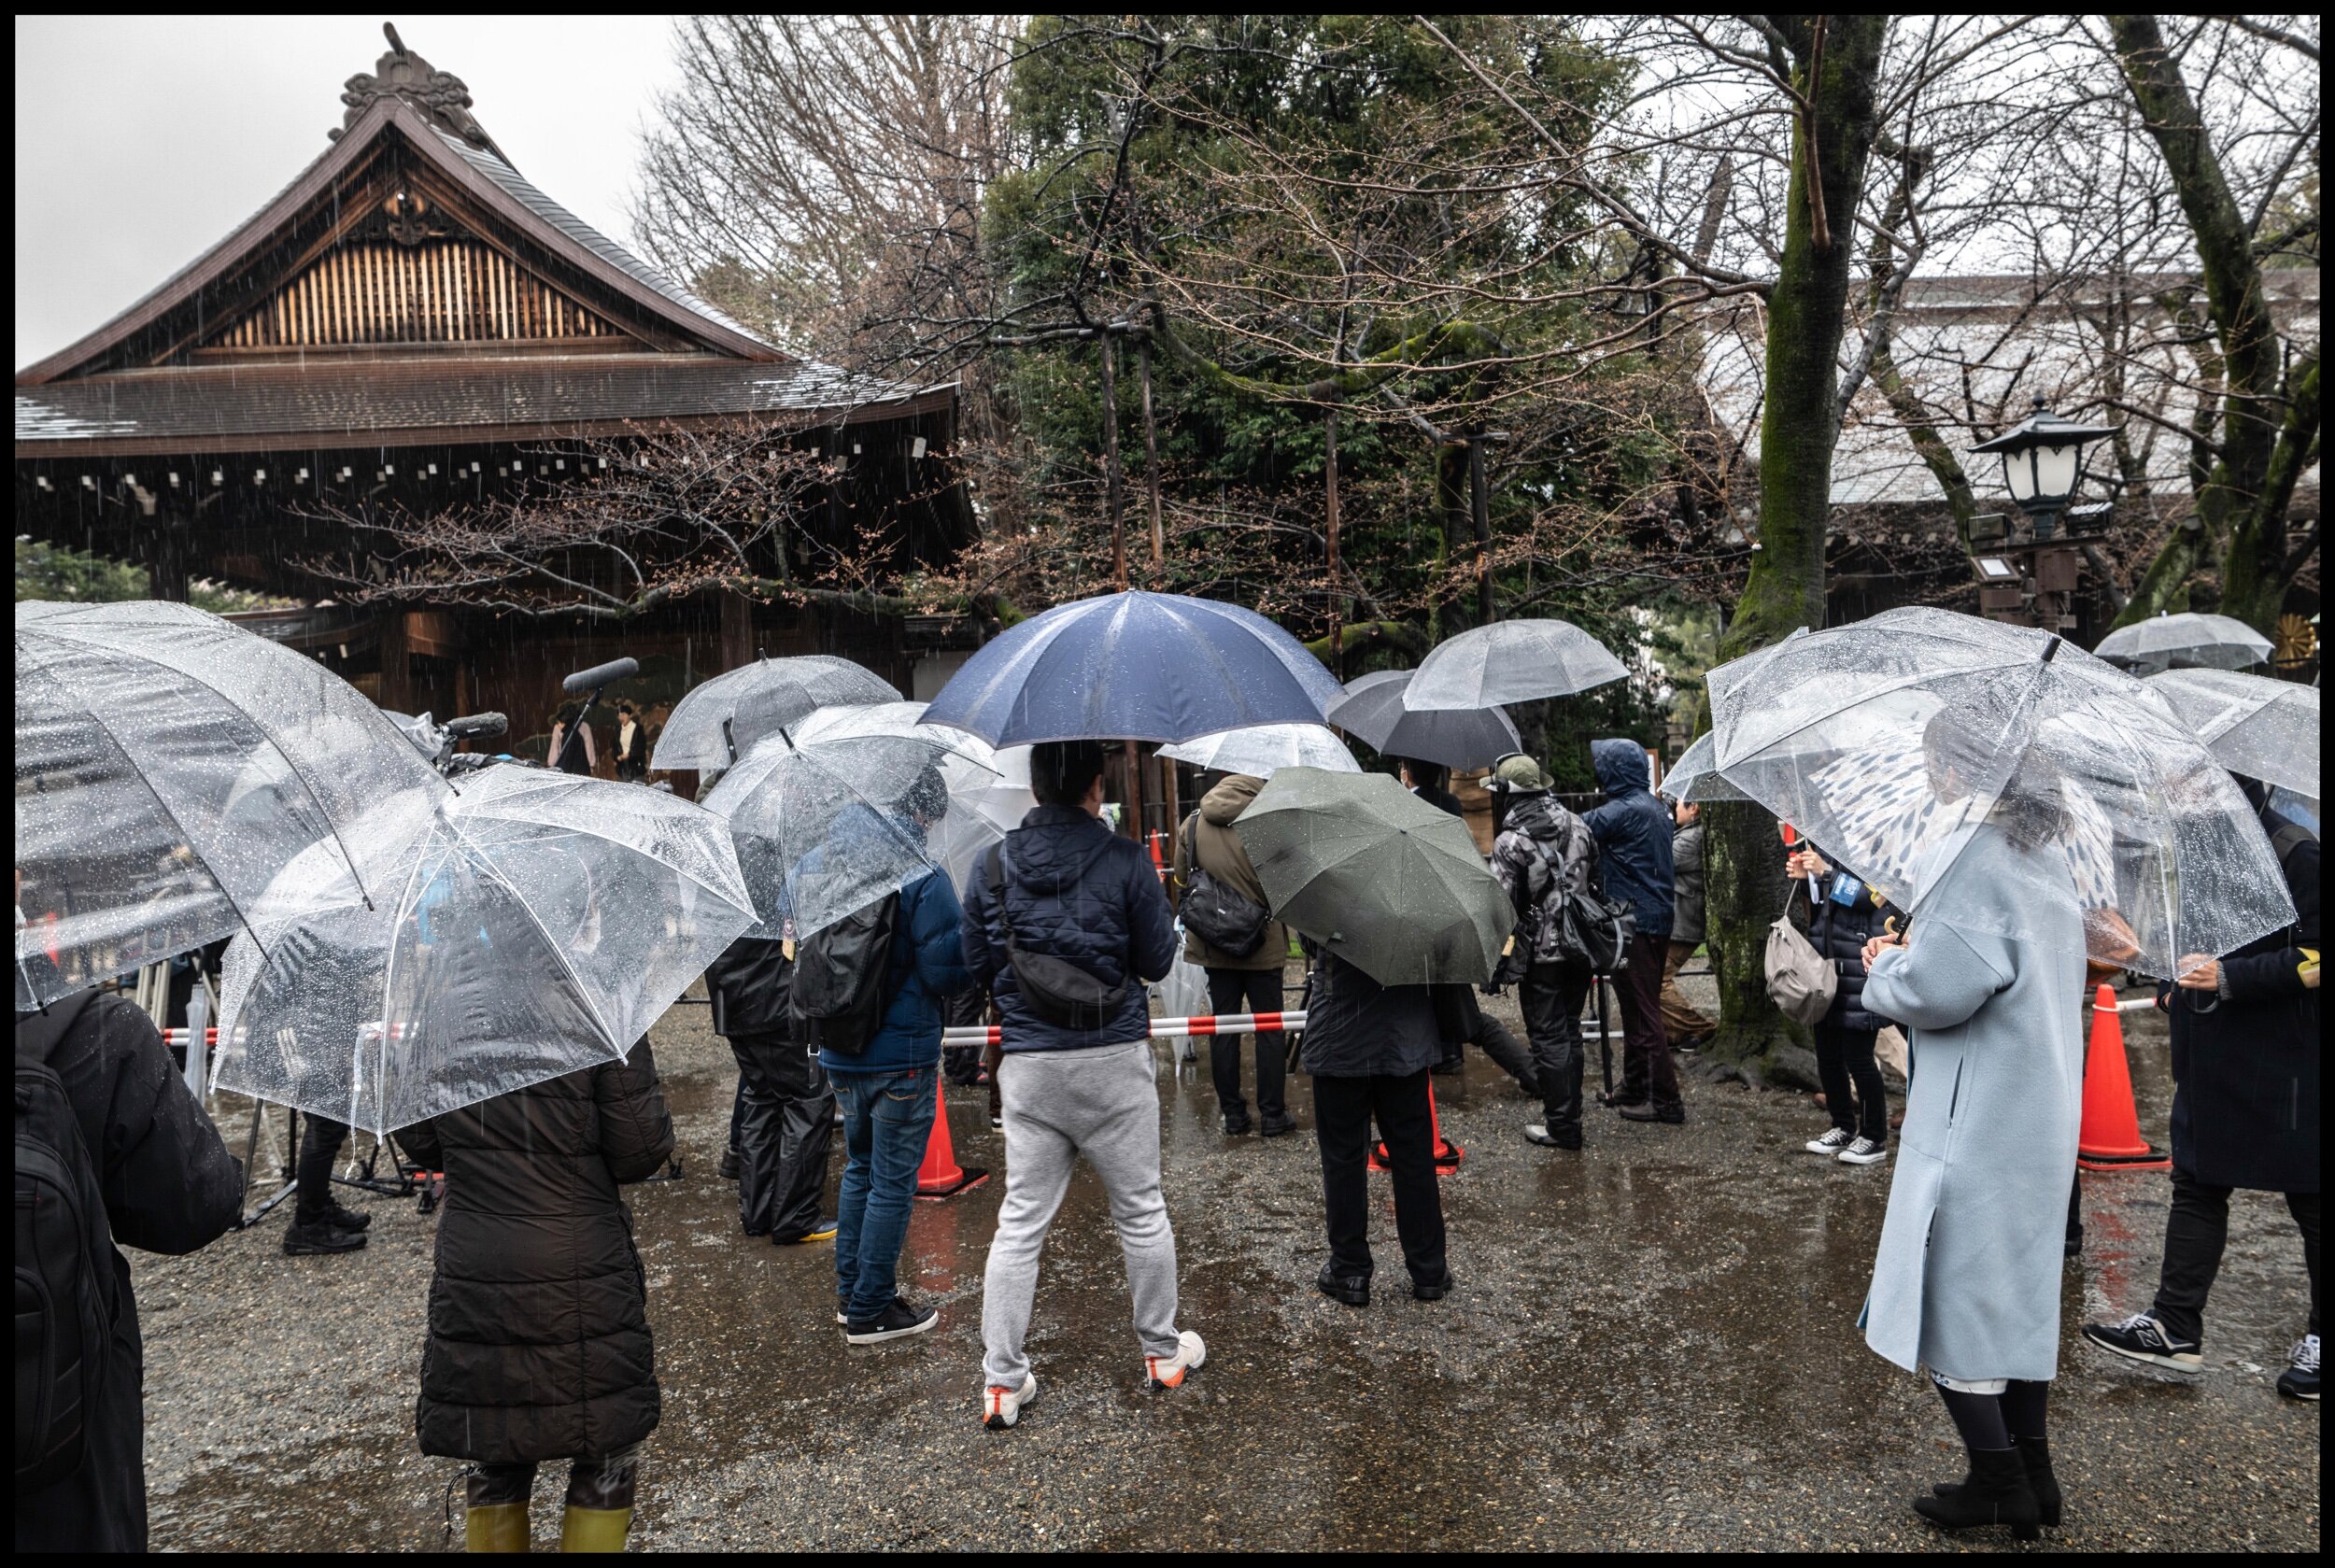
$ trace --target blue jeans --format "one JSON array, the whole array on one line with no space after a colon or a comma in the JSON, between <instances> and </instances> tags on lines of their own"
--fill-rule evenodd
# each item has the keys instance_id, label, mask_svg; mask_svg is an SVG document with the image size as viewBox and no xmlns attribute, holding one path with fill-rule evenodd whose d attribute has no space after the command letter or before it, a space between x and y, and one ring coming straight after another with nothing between
<instances>
[{"instance_id":1,"label":"blue jeans","mask_svg":"<svg viewBox=\"0 0 2335 1568\"><path fill-rule=\"evenodd\" d=\"M896 1268L937 1106L938 1063L923 1068L891 1073L834 1072L830 1077L843 1113L846 1165L841 1182L835 1246L839 1303L852 1323L865 1322L879 1317L896 1295Z\"/></svg>"}]
</instances>

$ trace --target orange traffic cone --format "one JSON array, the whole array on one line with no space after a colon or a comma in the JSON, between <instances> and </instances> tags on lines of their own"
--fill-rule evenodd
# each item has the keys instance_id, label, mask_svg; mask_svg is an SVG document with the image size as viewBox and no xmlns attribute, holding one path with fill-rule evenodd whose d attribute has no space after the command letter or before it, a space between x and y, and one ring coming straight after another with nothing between
<instances>
[{"instance_id":1,"label":"orange traffic cone","mask_svg":"<svg viewBox=\"0 0 2335 1568\"><path fill-rule=\"evenodd\" d=\"M2079 1167L2093 1170L2162 1169L2171 1167L2171 1159L2146 1143L2139 1128L2115 989L2104 983L2098 987L2086 1067L2078 1157Z\"/></svg>"},{"instance_id":2,"label":"orange traffic cone","mask_svg":"<svg viewBox=\"0 0 2335 1568\"><path fill-rule=\"evenodd\" d=\"M1465 1150L1442 1137L1431 1081L1429 1090L1431 1130L1437 1174L1446 1174L1456 1168L1465 1157ZM1385 1143L1381 1140L1374 1144L1366 1164L1370 1170L1390 1171L1391 1166Z\"/></svg>"},{"instance_id":3,"label":"orange traffic cone","mask_svg":"<svg viewBox=\"0 0 2335 1568\"><path fill-rule=\"evenodd\" d=\"M944 1095L940 1085L936 1084L937 1109L927 1146L919 1172L915 1196L924 1199L942 1199L980 1185L989 1180L986 1169L960 1167L955 1156Z\"/></svg>"}]
</instances>

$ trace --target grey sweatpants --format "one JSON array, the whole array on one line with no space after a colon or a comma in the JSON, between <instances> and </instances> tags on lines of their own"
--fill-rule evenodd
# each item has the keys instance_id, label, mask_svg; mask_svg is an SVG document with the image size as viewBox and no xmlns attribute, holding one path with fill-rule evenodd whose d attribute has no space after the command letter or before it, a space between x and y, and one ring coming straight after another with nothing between
<instances>
[{"instance_id":1,"label":"grey sweatpants","mask_svg":"<svg viewBox=\"0 0 2335 1568\"><path fill-rule=\"evenodd\" d=\"M1142 1354L1168 1357L1177 1353L1177 1262L1174 1239L1160 1185L1160 1114L1151 1043L1140 1040L1078 1050L1006 1053L998 1072L1006 1139L1006 1191L986 1266L983 1317L985 1379L989 1386L1019 1388L1030 1367L1024 1350L1044 1240L1068 1188L1075 1157L1083 1154L1105 1186L1112 1221L1121 1239L1133 1305L1133 1317Z\"/></svg>"}]
</instances>

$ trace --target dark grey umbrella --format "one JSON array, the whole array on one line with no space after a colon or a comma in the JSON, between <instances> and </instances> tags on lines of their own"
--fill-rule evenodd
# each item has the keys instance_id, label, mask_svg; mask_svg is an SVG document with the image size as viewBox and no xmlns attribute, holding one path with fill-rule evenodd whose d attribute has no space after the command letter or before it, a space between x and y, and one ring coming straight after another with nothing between
<instances>
[{"instance_id":1,"label":"dark grey umbrella","mask_svg":"<svg viewBox=\"0 0 2335 1568\"><path fill-rule=\"evenodd\" d=\"M1393 777L1294 767L1280 770L1241 815L1238 833L1277 916L1385 985L1487 982L1515 925L1515 912L1463 822L1404 789Z\"/></svg>"},{"instance_id":2,"label":"dark grey umbrella","mask_svg":"<svg viewBox=\"0 0 2335 1568\"><path fill-rule=\"evenodd\" d=\"M1485 767L1503 756L1521 750L1521 739L1513 723L1497 708L1416 711L1405 706L1404 696L1415 671L1377 671L1347 684L1348 696L1329 708L1329 720L1383 754L1459 768Z\"/></svg>"}]
</instances>

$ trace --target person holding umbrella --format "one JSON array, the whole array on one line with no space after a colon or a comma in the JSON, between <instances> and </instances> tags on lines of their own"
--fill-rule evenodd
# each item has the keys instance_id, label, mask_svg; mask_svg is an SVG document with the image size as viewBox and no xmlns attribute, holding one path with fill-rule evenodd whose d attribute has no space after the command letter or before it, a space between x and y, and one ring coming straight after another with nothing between
<instances>
[{"instance_id":1,"label":"person holding umbrella","mask_svg":"<svg viewBox=\"0 0 2335 1568\"><path fill-rule=\"evenodd\" d=\"M1025 1346L1045 1238L1082 1155L1101 1180L1123 1249L1148 1389L1178 1389L1207 1359L1202 1336L1179 1328L1176 1244L1160 1184L1160 1123L1144 983L1166 978L1176 954L1173 916L1149 858L1134 841L1113 835L1099 822L1104 756L1098 742L1075 740L1040 742L1030 755L1031 785L1039 804L975 867L962 926L965 957L975 982L989 987L1001 1015L1001 1059L997 1068L1007 1151L1006 1191L984 1274L983 1423L994 1432L1011 1429L1038 1391Z\"/></svg>"},{"instance_id":2,"label":"person holding umbrella","mask_svg":"<svg viewBox=\"0 0 2335 1568\"><path fill-rule=\"evenodd\" d=\"M1914 1059L1901 1152L1861 1323L1872 1349L1903 1367L1927 1369L1969 1452L1964 1481L1912 1502L1916 1511L1946 1530L2001 1523L2025 1540L2059 1518L2059 1491L2049 1463L2045 1406L2057 1363L2065 1193L2073 1178L2080 1117L2082 1042L2070 999L2082 992L2087 951L2083 917L2072 881L2034 874L2021 862L2047 855L2071 827L2059 775L2045 757L2030 756L2003 784L1975 833L1925 897L1913 938L1878 934L1864 944L1861 1007L1909 1026ZM2000 739L1982 711L1946 706L1929 720L1923 738L1933 795L1950 806L1995 773Z\"/></svg>"},{"instance_id":3,"label":"person holding umbrella","mask_svg":"<svg viewBox=\"0 0 2335 1568\"><path fill-rule=\"evenodd\" d=\"M1533 758L1520 755L1501 760L1491 784L1501 806L1501 830L1494 841L1491 865L1517 916L1515 953L1506 961L1520 977L1519 1001L1534 1052L1545 1119L1525 1128L1527 1139L1541 1146L1578 1151L1582 1146L1582 1093L1585 1065L1578 1018L1592 980L1591 965L1564 942L1566 897L1586 890L1596 869L1598 850L1585 823L1553 798L1550 780Z\"/></svg>"},{"instance_id":4,"label":"person holding umbrella","mask_svg":"<svg viewBox=\"0 0 2335 1568\"><path fill-rule=\"evenodd\" d=\"M2283 1396L2314 1402L2319 1398L2320 1090L2319 925L2320 846L2314 835L2267 807L2268 784L2241 778L2276 852L2297 911L2296 924L2218 959L2203 957L2158 994L2158 1005L2170 1014L2175 1095L2171 1121L2172 1194L2158 1286L2150 1308L2117 1321L2088 1323L2082 1331L2087 1341L2116 1355L2192 1377L2202 1371L2203 1310L2226 1246L2229 1197L2237 1188L2282 1193L2301 1236L2311 1292L2309 1331L2295 1345L2276 1388Z\"/></svg>"},{"instance_id":5,"label":"person holding umbrella","mask_svg":"<svg viewBox=\"0 0 2335 1568\"><path fill-rule=\"evenodd\" d=\"M1472 1039L1525 1094L1537 1097L1542 1092L1532 1056L1498 1019L1482 1010L1472 990L1454 990L1441 998L1442 1015L1456 1024L1447 1031L1438 1059L1431 1070L1439 1075L1464 1072L1463 1047ZM1443 765L1417 758L1397 757L1398 777L1412 795L1464 822L1464 807L1448 786L1450 770Z\"/></svg>"},{"instance_id":6,"label":"person holding umbrella","mask_svg":"<svg viewBox=\"0 0 2335 1568\"><path fill-rule=\"evenodd\" d=\"M1235 897L1226 901L1217 893L1215 907L1229 907L1247 930L1218 932L1222 939L1248 944L1239 952L1214 945L1195 926L1201 911L1187 902L1185 959L1206 972L1210 1008L1216 1014L1277 1011L1281 1008L1281 975L1288 950L1288 931L1265 910L1265 896L1239 836L1237 820L1265 785L1263 778L1236 773L1225 775L1208 791L1177 833L1173 869L1178 887L1188 900L1196 878L1206 878ZM1297 1129L1283 1102L1286 1052L1280 1036L1253 1035L1260 1135L1269 1139ZM1241 1036L1219 1034L1210 1039L1210 1070L1226 1137L1246 1135L1252 1125L1240 1082Z\"/></svg>"},{"instance_id":7,"label":"person holding umbrella","mask_svg":"<svg viewBox=\"0 0 2335 1568\"><path fill-rule=\"evenodd\" d=\"M1602 739L1592 742L1592 759L1597 781L1607 798L1581 818L1598 843L1606 893L1629 906L1635 922L1618 987L1624 1035L1624 1076L1614 1108L1627 1121L1680 1124L1687 1119L1661 1006L1661 987L1674 912L1673 836L1670 816L1649 789L1650 772L1645 750L1631 739Z\"/></svg>"}]
</instances>

